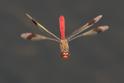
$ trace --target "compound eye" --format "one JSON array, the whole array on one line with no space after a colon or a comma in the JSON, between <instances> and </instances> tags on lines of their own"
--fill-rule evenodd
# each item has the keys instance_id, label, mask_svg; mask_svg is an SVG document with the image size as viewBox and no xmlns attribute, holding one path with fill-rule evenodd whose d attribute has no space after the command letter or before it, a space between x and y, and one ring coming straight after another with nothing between
<instances>
[{"instance_id":1,"label":"compound eye","mask_svg":"<svg viewBox=\"0 0 124 83\"><path fill-rule=\"evenodd\" d=\"M69 53L68 52L64 52L62 56L64 58L62 59L66 59L65 60L69 58Z\"/></svg>"},{"instance_id":2,"label":"compound eye","mask_svg":"<svg viewBox=\"0 0 124 83\"><path fill-rule=\"evenodd\" d=\"M69 54L64 52L63 55L65 56L69 56L67 55Z\"/></svg>"},{"instance_id":3,"label":"compound eye","mask_svg":"<svg viewBox=\"0 0 124 83\"><path fill-rule=\"evenodd\" d=\"M68 53L65 54L68 55Z\"/></svg>"}]
</instances>

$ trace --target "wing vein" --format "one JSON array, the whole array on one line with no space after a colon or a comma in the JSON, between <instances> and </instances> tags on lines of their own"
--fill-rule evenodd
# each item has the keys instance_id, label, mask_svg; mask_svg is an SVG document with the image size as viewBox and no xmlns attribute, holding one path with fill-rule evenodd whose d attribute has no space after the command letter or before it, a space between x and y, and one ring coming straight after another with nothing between
<instances>
[{"instance_id":1,"label":"wing vein","mask_svg":"<svg viewBox=\"0 0 124 83\"><path fill-rule=\"evenodd\" d=\"M55 38L59 41L60 40L56 35L51 32L38 22L34 19L28 14L26 12L26 15L35 25L36 26L41 30L43 30L47 32L49 34Z\"/></svg>"}]
</instances>

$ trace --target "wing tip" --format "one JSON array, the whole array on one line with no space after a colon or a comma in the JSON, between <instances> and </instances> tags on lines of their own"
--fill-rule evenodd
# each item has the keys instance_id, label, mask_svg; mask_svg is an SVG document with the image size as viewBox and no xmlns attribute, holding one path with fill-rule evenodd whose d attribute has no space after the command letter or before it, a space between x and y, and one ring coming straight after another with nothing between
<instances>
[{"instance_id":1,"label":"wing tip","mask_svg":"<svg viewBox=\"0 0 124 83\"><path fill-rule=\"evenodd\" d=\"M25 32L27 33L23 33L19 36L22 38L27 40L31 40L34 36L35 38L35 34L34 34L30 32Z\"/></svg>"},{"instance_id":2,"label":"wing tip","mask_svg":"<svg viewBox=\"0 0 124 83\"><path fill-rule=\"evenodd\" d=\"M103 15L99 15L95 17L94 19L97 23L103 16Z\"/></svg>"},{"instance_id":3,"label":"wing tip","mask_svg":"<svg viewBox=\"0 0 124 83\"><path fill-rule=\"evenodd\" d=\"M95 29L94 30L99 33L100 32L104 32L108 30L109 28L109 26L107 25L102 25L104 26L100 26Z\"/></svg>"}]
</instances>

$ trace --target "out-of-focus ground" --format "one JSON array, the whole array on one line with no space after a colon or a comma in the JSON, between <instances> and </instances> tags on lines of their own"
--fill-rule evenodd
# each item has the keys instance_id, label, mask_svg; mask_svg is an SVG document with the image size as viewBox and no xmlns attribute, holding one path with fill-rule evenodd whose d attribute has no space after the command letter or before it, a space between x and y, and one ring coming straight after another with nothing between
<instances>
[{"instance_id":1,"label":"out-of-focus ground","mask_svg":"<svg viewBox=\"0 0 124 83\"><path fill-rule=\"evenodd\" d=\"M0 83L124 83L124 58L123 54L124 44L124 9L123 0L0 0ZM69 61L65 62L60 59L59 54L59 45L56 43L51 41L47 41L33 42L24 40L19 37L21 33L26 32L32 32L46 34L37 30L28 20L25 15L26 12L30 14L34 17L48 29L53 32L59 37L59 25L58 19L60 15L65 15L66 21L66 31L67 35L69 34L89 20L98 15L103 13L104 18L98 23L93 27L106 24L110 26L110 30L106 32L96 36L87 38L79 38L71 42L70 43L71 57Z\"/></svg>"}]
</instances>

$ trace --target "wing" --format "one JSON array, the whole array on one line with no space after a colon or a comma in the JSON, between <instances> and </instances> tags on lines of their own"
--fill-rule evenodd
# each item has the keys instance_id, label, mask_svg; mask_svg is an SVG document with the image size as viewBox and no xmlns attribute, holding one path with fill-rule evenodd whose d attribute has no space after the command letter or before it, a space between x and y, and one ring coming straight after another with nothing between
<instances>
[{"instance_id":1,"label":"wing","mask_svg":"<svg viewBox=\"0 0 124 83\"><path fill-rule=\"evenodd\" d=\"M29 32L25 33L22 33L21 36L20 34L21 38L28 40L37 41L46 40L50 40L54 41L59 42L58 40L44 36L39 34L36 34Z\"/></svg>"},{"instance_id":2,"label":"wing","mask_svg":"<svg viewBox=\"0 0 124 83\"><path fill-rule=\"evenodd\" d=\"M74 31L74 32L66 39L71 40L71 38L72 38L79 34L85 30L89 28L99 21L102 17L102 15L98 15L98 16L89 21L84 25L80 28Z\"/></svg>"},{"instance_id":3,"label":"wing","mask_svg":"<svg viewBox=\"0 0 124 83\"><path fill-rule=\"evenodd\" d=\"M87 36L92 36L100 33L103 32L107 31L109 28L109 26L105 25L103 26L99 26L96 28L90 30L86 32L76 36L70 39L69 41L73 40L80 37Z\"/></svg>"},{"instance_id":4,"label":"wing","mask_svg":"<svg viewBox=\"0 0 124 83\"><path fill-rule=\"evenodd\" d=\"M33 24L39 28L40 30L44 30L45 31L49 34L55 38L57 38L55 39L59 41L61 39L59 38L54 34L48 30L43 26L34 19L28 14L26 12L26 16L31 20Z\"/></svg>"}]
</instances>

